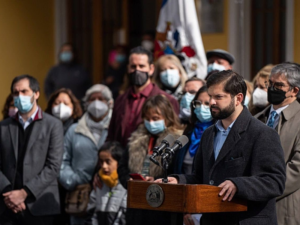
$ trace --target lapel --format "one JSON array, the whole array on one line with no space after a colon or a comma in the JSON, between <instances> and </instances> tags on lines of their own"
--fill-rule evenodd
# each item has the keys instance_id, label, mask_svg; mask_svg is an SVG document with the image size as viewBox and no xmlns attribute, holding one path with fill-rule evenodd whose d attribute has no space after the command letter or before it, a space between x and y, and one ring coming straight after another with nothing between
<instances>
[{"instance_id":1,"label":"lapel","mask_svg":"<svg viewBox=\"0 0 300 225\"><path fill-rule=\"evenodd\" d=\"M97 148L98 146L98 144L96 140L91 132L87 126L86 119L87 115L88 117L87 113L85 113L78 122L78 123L75 129L75 133L79 133L86 137L87 137L94 143ZM101 137L99 141L101 140L102 136L101 134Z\"/></svg>"},{"instance_id":2,"label":"lapel","mask_svg":"<svg viewBox=\"0 0 300 225\"><path fill-rule=\"evenodd\" d=\"M259 113L253 116L256 118L266 124L268 119L271 108L271 105L270 105L268 106L264 109L264 110Z\"/></svg>"},{"instance_id":3,"label":"lapel","mask_svg":"<svg viewBox=\"0 0 300 225\"><path fill-rule=\"evenodd\" d=\"M245 106L243 110L236 120L231 129L225 142L222 147L218 156L214 164L212 169L214 169L219 162L221 162L230 151L235 148L236 143L241 139L240 134L240 133L244 132L247 128L249 123L252 116L246 107Z\"/></svg>"},{"instance_id":4,"label":"lapel","mask_svg":"<svg viewBox=\"0 0 300 225\"><path fill-rule=\"evenodd\" d=\"M276 128L277 131L280 136L281 130L281 129L284 123L295 116L295 115L299 113L300 109L300 105L298 101L296 99L295 101L291 103L288 107L284 109L280 115L279 122Z\"/></svg>"},{"instance_id":5,"label":"lapel","mask_svg":"<svg viewBox=\"0 0 300 225\"><path fill-rule=\"evenodd\" d=\"M16 161L18 158L18 142L19 130L18 130L19 128L17 122L14 122L9 124L9 130L12 143L15 155Z\"/></svg>"},{"instance_id":6,"label":"lapel","mask_svg":"<svg viewBox=\"0 0 300 225\"><path fill-rule=\"evenodd\" d=\"M214 155L214 138L216 134L216 128L214 124L212 130L211 134L212 133L213 134L209 135L208 141L207 139L208 147L207 145L208 151L208 159L207 163L210 165L208 167L209 169L212 168L215 162ZM205 153L205 148L204 151Z\"/></svg>"},{"instance_id":7,"label":"lapel","mask_svg":"<svg viewBox=\"0 0 300 225\"><path fill-rule=\"evenodd\" d=\"M34 143L35 143L39 136L41 132L43 123L42 124L42 120L36 120L33 125L33 127L31 133L29 137L28 143L26 149L26 155L32 147Z\"/></svg>"}]
</instances>

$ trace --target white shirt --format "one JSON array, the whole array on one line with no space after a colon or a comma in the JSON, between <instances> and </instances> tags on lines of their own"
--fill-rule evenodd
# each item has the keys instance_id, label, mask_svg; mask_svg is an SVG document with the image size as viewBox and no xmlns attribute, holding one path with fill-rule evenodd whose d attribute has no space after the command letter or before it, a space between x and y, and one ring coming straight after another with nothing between
<instances>
[{"instance_id":1,"label":"white shirt","mask_svg":"<svg viewBox=\"0 0 300 225\"><path fill-rule=\"evenodd\" d=\"M277 114L277 116L275 118L274 125L273 123L273 128L275 129L279 122L280 113L290 105L287 105L277 109L277 110L274 109L272 104L271 107L268 119L266 124L268 124L270 117L271 113L274 111L276 111Z\"/></svg>"},{"instance_id":2,"label":"white shirt","mask_svg":"<svg viewBox=\"0 0 300 225\"><path fill-rule=\"evenodd\" d=\"M24 130L31 124L35 117L38 111L38 106L36 110L29 119L25 122L24 121L21 115L18 113L19 121L21 125L22 125Z\"/></svg>"}]
</instances>

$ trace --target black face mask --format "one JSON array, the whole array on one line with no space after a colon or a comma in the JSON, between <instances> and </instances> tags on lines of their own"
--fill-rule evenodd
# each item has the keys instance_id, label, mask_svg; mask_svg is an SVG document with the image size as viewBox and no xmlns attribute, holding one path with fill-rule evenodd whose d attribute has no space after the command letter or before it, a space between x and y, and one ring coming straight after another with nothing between
<instances>
[{"instance_id":1,"label":"black face mask","mask_svg":"<svg viewBox=\"0 0 300 225\"><path fill-rule=\"evenodd\" d=\"M282 103L286 97L286 92L285 92L281 90L274 90L274 88L273 87L269 87L268 90L268 102L274 105L278 105Z\"/></svg>"},{"instance_id":2,"label":"black face mask","mask_svg":"<svg viewBox=\"0 0 300 225\"><path fill-rule=\"evenodd\" d=\"M130 84L136 86L140 87L144 85L147 81L149 77L148 72L145 72L137 70L129 74L129 80Z\"/></svg>"}]
</instances>

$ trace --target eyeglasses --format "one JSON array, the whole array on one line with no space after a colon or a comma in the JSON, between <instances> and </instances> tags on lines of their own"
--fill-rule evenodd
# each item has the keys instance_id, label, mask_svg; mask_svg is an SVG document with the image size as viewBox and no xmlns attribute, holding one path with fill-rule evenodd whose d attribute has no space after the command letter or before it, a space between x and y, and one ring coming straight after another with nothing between
<instances>
[{"instance_id":1,"label":"eyeglasses","mask_svg":"<svg viewBox=\"0 0 300 225\"><path fill-rule=\"evenodd\" d=\"M194 95L198 92L196 91L190 90L192 91L188 91L189 94ZM184 91L182 92L180 92L179 95L182 96L186 94L188 92Z\"/></svg>"},{"instance_id":2,"label":"eyeglasses","mask_svg":"<svg viewBox=\"0 0 300 225\"><path fill-rule=\"evenodd\" d=\"M204 104L202 102L198 100L194 100L193 102L192 100L192 104L193 108L197 108L202 106L200 105Z\"/></svg>"},{"instance_id":3,"label":"eyeglasses","mask_svg":"<svg viewBox=\"0 0 300 225\"><path fill-rule=\"evenodd\" d=\"M271 87L272 88L273 86L274 90L281 90L285 87L289 87L289 91L290 89L291 91L292 87L288 85L283 84L285 83L279 82L274 82L273 84L273 82L269 80L269 82L265 81L265 87L267 88Z\"/></svg>"}]
</instances>

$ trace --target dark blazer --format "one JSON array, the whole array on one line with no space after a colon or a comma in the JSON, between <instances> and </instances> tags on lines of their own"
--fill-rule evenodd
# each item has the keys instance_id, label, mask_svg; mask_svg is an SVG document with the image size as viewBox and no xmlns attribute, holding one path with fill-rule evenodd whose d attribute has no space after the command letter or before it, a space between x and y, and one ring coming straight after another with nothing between
<instances>
[{"instance_id":1,"label":"dark blazer","mask_svg":"<svg viewBox=\"0 0 300 225\"><path fill-rule=\"evenodd\" d=\"M234 124L222 148L216 161L215 162L213 146L216 130L215 126L209 127L203 134L198 152L194 161L194 170L192 175L178 175L179 182L191 184L208 184L217 186L226 180L230 180L237 186L237 192L235 196L243 199L248 200L248 212L230 213L203 214L202 221L202 225L215 225L224 224L233 225L237 224L242 225L277 225L275 201L277 196L282 195L285 185L285 165L283 151L278 134L275 130L268 127L253 117L245 107Z\"/></svg>"},{"instance_id":2,"label":"dark blazer","mask_svg":"<svg viewBox=\"0 0 300 225\"><path fill-rule=\"evenodd\" d=\"M27 207L33 216L60 214L60 207L57 178L62 159L63 151L63 129L61 121L43 112L39 109L38 113L39 119L34 122L27 146L23 164L23 185L26 186L31 193L25 201ZM14 185L16 171L17 167L18 141L19 141L18 134L18 121L13 118L8 118L0 123L0 191L1 195L9 187L13 187ZM2 214L6 207L2 198L0 196L0 215Z\"/></svg>"},{"instance_id":3,"label":"dark blazer","mask_svg":"<svg viewBox=\"0 0 300 225\"><path fill-rule=\"evenodd\" d=\"M124 140L123 136L124 136L125 128L128 124L128 121L124 120L127 106L128 105L128 101L131 89L128 89L125 93L121 95L116 99L112 116L110 123L108 134L107 141L117 141L121 143L123 147L126 147L127 145L128 140ZM153 83L153 88L149 96L149 97L161 94L166 96L169 100L173 106L174 110L177 115L179 114L179 105L176 99L174 98L170 95L160 89L154 84ZM136 121L137 126L143 122L141 115L137 118L137 123Z\"/></svg>"}]
</instances>

